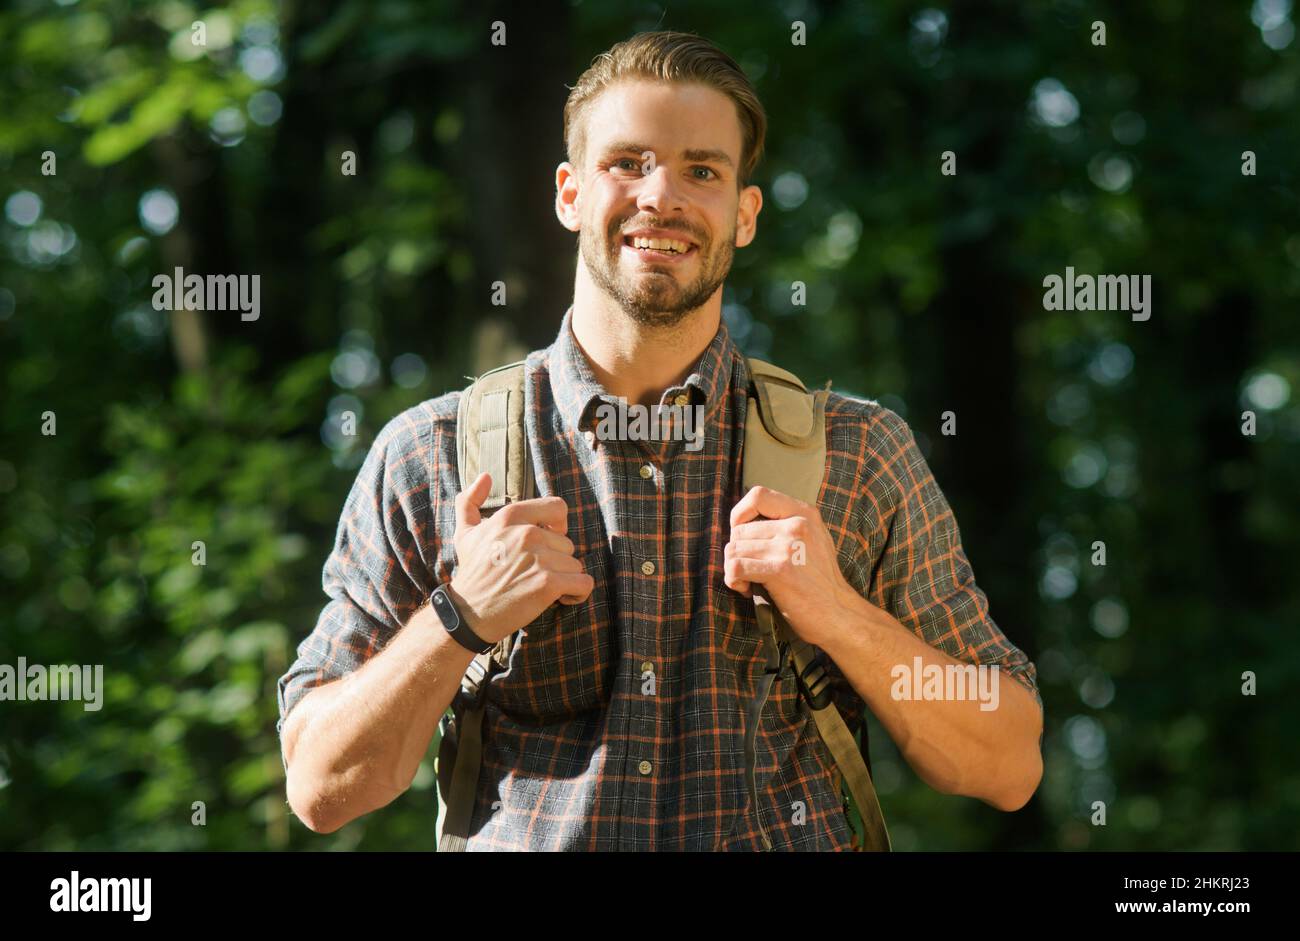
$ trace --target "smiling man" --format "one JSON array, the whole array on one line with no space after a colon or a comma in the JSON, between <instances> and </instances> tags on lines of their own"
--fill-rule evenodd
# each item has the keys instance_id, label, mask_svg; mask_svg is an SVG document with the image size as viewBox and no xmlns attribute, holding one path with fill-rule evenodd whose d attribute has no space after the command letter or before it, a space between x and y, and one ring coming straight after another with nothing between
<instances>
[{"instance_id":1,"label":"smiling man","mask_svg":"<svg viewBox=\"0 0 1300 941\"><path fill-rule=\"evenodd\" d=\"M564 113L568 157L556 173L556 216L579 239L574 295L552 347L531 353L522 366L522 431L538 496L484 512L504 484L486 472L460 486L460 391L402 412L380 432L349 495L323 579L330 600L278 688L289 803L309 828L325 833L390 802L409 787L445 712L444 738L461 742L454 773L467 789L462 832L444 838L444 849L845 850L854 844L840 791L841 773L810 714L811 695L786 663L778 672L766 666L753 595L759 589L829 676L834 709L855 732L869 708L921 778L941 792L972 796L1008 812L1024 805L1040 782L1042 715L1033 665L994 623L962 549L957 524L905 422L875 402L829 392L824 398L825 468L815 504L773 488L742 486L751 363L736 349L721 318L722 290L735 251L754 240L763 198L751 179L762 152L767 121L754 89L732 59L698 36L660 31L639 35L599 56L573 89ZM687 449L680 437L598 436L597 413L615 403L700 409L699 448ZM966 670L981 670L980 696L961 695Z\"/></svg>"}]
</instances>

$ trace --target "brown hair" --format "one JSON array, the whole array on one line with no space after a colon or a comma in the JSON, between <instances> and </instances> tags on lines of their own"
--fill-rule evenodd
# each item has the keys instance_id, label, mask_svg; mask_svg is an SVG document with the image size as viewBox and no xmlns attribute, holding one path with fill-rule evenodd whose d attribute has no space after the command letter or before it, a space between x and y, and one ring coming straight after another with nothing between
<instances>
[{"instance_id":1,"label":"brown hair","mask_svg":"<svg viewBox=\"0 0 1300 941\"><path fill-rule=\"evenodd\" d=\"M707 85L727 95L735 104L742 131L742 148L737 187L747 185L762 155L767 123L765 112L752 83L733 59L709 41L693 34L671 31L642 32L597 56L570 91L564 110L564 137L569 159L575 163L580 159L586 144L585 115L593 101L610 86L624 79L645 79L664 82L692 82Z\"/></svg>"}]
</instances>

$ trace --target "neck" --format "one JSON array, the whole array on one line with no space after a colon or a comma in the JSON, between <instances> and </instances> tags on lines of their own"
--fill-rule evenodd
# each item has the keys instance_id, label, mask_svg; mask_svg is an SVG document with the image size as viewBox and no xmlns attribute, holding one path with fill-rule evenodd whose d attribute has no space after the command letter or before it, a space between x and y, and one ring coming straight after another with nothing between
<instances>
[{"instance_id":1,"label":"neck","mask_svg":"<svg viewBox=\"0 0 1300 941\"><path fill-rule=\"evenodd\" d=\"M630 404L653 406L659 404L664 391L685 382L719 329L722 287L705 303L671 327L658 327L643 324L629 317L616 302L592 283L579 258L571 323L575 340L589 361L596 379L611 395L625 399Z\"/></svg>"}]
</instances>

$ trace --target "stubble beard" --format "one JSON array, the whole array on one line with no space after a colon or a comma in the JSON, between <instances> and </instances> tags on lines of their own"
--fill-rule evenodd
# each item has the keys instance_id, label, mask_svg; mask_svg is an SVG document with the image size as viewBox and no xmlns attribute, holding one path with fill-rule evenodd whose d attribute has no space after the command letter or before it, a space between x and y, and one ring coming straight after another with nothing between
<instances>
[{"instance_id":1,"label":"stubble beard","mask_svg":"<svg viewBox=\"0 0 1300 941\"><path fill-rule=\"evenodd\" d=\"M594 226L584 226L580 231L580 251L593 282L619 305L630 319L643 326L669 328L676 326L708 300L724 282L734 258L735 223L729 234L714 247L711 242L691 236L698 244L699 273L694 280L683 286L674 274L667 272L638 273L629 277L619 268L619 258L623 247L621 222L615 222L605 234L603 246L597 243Z\"/></svg>"}]
</instances>

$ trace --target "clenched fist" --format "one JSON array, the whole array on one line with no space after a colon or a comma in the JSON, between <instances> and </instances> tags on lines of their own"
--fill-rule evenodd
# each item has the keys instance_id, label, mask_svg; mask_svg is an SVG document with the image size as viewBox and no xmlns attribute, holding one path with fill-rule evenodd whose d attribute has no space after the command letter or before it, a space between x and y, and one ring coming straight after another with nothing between
<instances>
[{"instance_id":1,"label":"clenched fist","mask_svg":"<svg viewBox=\"0 0 1300 941\"><path fill-rule=\"evenodd\" d=\"M491 489L491 476L485 472L455 498L457 525L454 541L458 564L447 589L473 632L485 642L494 643L531 622L554 603L577 604L588 599L595 583L574 554L574 544L566 535L568 506L561 497L546 497L507 504L485 520L479 510Z\"/></svg>"}]
</instances>

